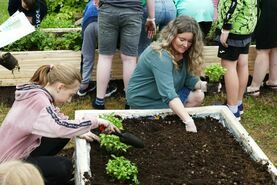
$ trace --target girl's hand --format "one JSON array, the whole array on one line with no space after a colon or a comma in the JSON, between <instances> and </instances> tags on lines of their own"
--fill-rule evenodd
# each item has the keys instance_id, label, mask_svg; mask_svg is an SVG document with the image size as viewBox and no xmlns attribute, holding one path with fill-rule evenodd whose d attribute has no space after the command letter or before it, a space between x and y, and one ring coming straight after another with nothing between
<instances>
[{"instance_id":1,"label":"girl's hand","mask_svg":"<svg viewBox=\"0 0 277 185\"><path fill-rule=\"evenodd\" d=\"M87 133L80 135L79 138L84 139L90 142L95 141L93 140L100 142L100 138L95 134L94 134L91 132L87 132Z\"/></svg>"},{"instance_id":2,"label":"girl's hand","mask_svg":"<svg viewBox=\"0 0 277 185\"><path fill-rule=\"evenodd\" d=\"M120 130L114 125L110 122L106 120L99 118L97 118L98 122L98 126L99 126L101 132L109 133L116 132L120 133Z\"/></svg>"}]
</instances>

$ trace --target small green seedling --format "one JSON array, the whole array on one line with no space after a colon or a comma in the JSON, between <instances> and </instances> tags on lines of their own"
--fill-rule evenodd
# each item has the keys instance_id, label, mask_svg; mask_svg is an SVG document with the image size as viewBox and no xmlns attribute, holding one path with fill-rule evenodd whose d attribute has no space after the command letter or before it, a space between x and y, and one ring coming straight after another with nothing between
<instances>
[{"instance_id":1,"label":"small green seedling","mask_svg":"<svg viewBox=\"0 0 277 185\"><path fill-rule=\"evenodd\" d=\"M114 135L100 134L100 146L104 148L109 152L112 153L114 153L127 152L127 149L130 148L130 145L127 145L121 142L119 137Z\"/></svg>"},{"instance_id":2,"label":"small green seedling","mask_svg":"<svg viewBox=\"0 0 277 185\"><path fill-rule=\"evenodd\" d=\"M133 163L132 163L124 157L123 156L117 157L113 155L111 156L115 159L110 159L106 165L106 173L110 175L114 178L120 181L131 181L135 184L139 184L138 177L138 171L137 166Z\"/></svg>"},{"instance_id":3,"label":"small green seedling","mask_svg":"<svg viewBox=\"0 0 277 185\"><path fill-rule=\"evenodd\" d=\"M218 64L212 64L207 67L206 67L204 71L206 76L208 76L209 80L209 82L219 82L221 78L225 73L227 71L226 68L225 68Z\"/></svg>"},{"instance_id":4,"label":"small green seedling","mask_svg":"<svg viewBox=\"0 0 277 185\"><path fill-rule=\"evenodd\" d=\"M119 137L114 135L100 134L100 146L106 149L108 152L113 153L127 152L127 150L130 146L125 144L121 142ZM118 128L122 130L123 130L123 126L122 121L120 118L116 117L114 113L109 113L111 114L103 114L99 116L101 118L109 121L115 125Z\"/></svg>"},{"instance_id":5,"label":"small green seedling","mask_svg":"<svg viewBox=\"0 0 277 185\"><path fill-rule=\"evenodd\" d=\"M109 113L111 114L103 114L98 117L109 121L115 125L115 126L121 130L123 130L123 127L122 120L117 117L116 117L114 113Z\"/></svg>"}]
</instances>

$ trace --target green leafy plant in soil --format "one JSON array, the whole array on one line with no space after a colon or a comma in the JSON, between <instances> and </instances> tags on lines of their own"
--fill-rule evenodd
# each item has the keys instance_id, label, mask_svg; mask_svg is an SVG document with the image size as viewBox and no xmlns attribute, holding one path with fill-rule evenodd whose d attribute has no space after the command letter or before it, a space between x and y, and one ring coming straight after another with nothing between
<instances>
[{"instance_id":1,"label":"green leafy plant in soil","mask_svg":"<svg viewBox=\"0 0 277 185\"><path fill-rule=\"evenodd\" d=\"M118 153L127 152L127 150L130 146L125 144L121 142L119 137L114 135L104 134L104 133L99 135L100 137L100 146L106 149L108 152L113 153ZM114 113L109 113L111 114L103 114L99 116L101 118L109 121L115 125L115 126L121 130L123 130L123 128L122 119L116 117Z\"/></svg>"},{"instance_id":2,"label":"green leafy plant in soil","mask_svg":"<svg viewBox=\"0 0 277 185\"><path fill-rule=\"evenodd\" d=\"M120 181L131 181L135 184L139 184L138 177L138 170L136 165L122 156L118 157L112 155L113 159L110 159L107 164L106 166L106 170L107 174L111 175L111 176Z\"/></svg>"},{"instance_id":3,"label":"green leafy plant in soil","mask_svg":"<svg viewBox=\"0 0 277 185\"><path fill-rule=\"evenodd\" d=\"M106 150L111 153L118 153L127 152L127 149L131 147L130 146L125 144L120 141L119 137L114 135L100 134L100 146Z\"/></svg>"},{"instance_id":4,"label":"green leafy plant in soil","mask_svg":"<svg viewBox=\"0 0 277 185\"><path fill-rule=\"evenodd\" d=\"M206 76L208 76L209 80L209 82L219 82L222 76L225 74L226 70L227 69L223 68L220 64L212 64L208 66L204 69L204 71Z\"/></svg>"},{"instance_id":5,"label":"green leafy plant in soil","mask_svg":"<svg viewBox=\"0 0 277 185\"><path fill-rule=\"evenodd\" d=\"M117 117L116 117L114 113L110 113L112 114L103 114L99 116L100 118L110 121L112 123L118 128L122 130L123 130L122 119L121 119Z\"/></svg>"}]
</instances>

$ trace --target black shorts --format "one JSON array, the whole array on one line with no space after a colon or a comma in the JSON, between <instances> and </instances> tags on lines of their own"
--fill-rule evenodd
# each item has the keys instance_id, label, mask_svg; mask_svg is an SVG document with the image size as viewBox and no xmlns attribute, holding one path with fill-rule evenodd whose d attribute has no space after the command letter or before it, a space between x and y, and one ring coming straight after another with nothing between
<instances>
[{"instance_id":1,"label":"black shorts","mask_svg":"<svg viewBox=\"0 0 277 185\"><path fill-rule=\"evenodd\" d=\"M238 47L228 46L227 48L225 47L220 43L219 45L218 54L217 56L222 59L234 61L238 60L240 54L247 54L249 53L249 49L250 43L243 47Z\"/></svg>"}]
</instances>

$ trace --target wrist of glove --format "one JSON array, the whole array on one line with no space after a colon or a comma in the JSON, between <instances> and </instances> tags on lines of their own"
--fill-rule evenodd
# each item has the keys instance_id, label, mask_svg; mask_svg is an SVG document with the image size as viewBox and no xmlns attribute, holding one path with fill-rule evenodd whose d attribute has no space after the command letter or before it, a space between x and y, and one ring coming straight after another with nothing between
<instances>
[{"instance_id":1,"label":"wrist of glove","mask_svg":"<svg viewBox=\"0 0 277 185\"><path fill-rule=\"evenodd\" d=\"M186 127L186 131L189 132L195 132L196 133L197 132L197 128L196 127L193 119L190 119L182 122L184 123Z\"/></svg>"}]
</instances>

